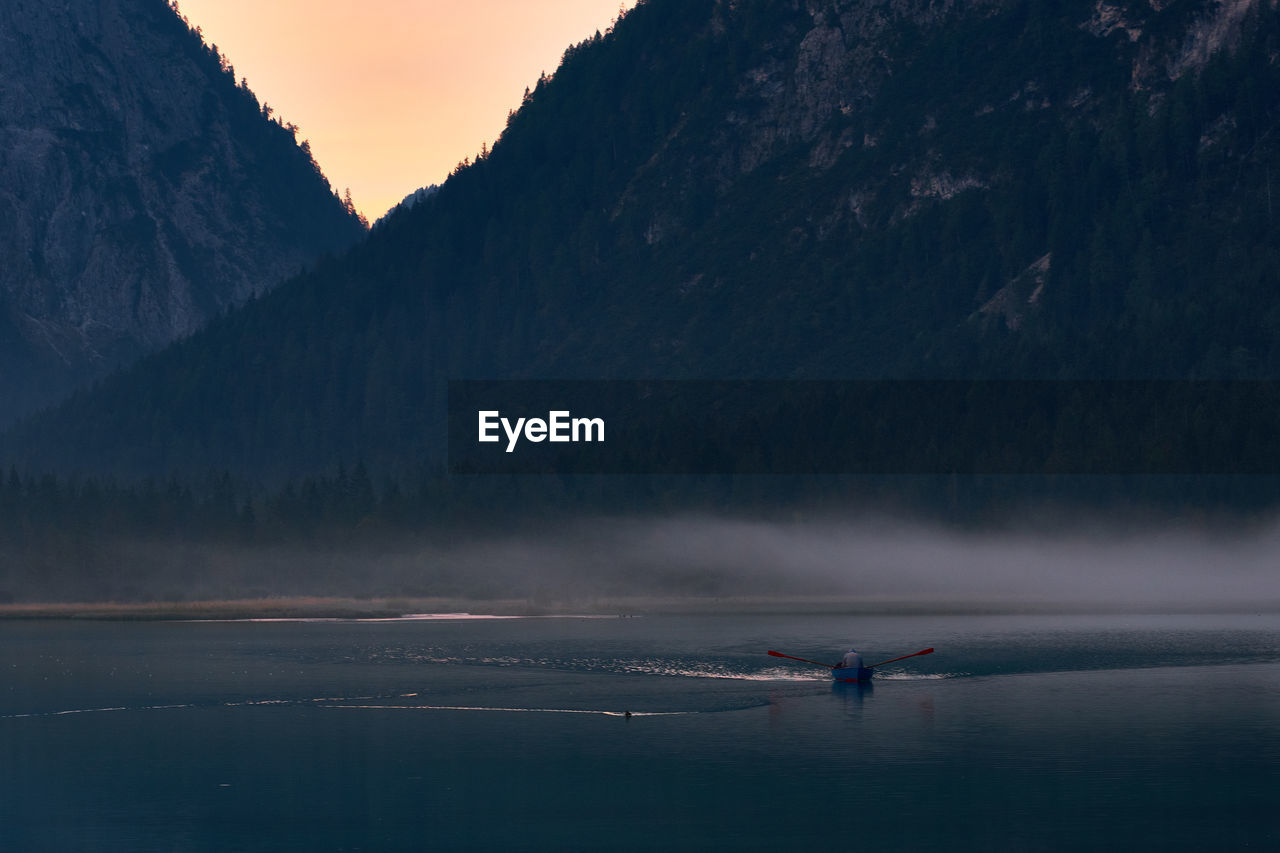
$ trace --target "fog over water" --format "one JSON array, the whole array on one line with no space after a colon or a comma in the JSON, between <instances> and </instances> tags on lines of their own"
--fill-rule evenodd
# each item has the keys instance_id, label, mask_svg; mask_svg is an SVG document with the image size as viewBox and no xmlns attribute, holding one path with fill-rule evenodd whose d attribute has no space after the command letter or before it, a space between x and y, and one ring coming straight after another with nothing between
<instances>
[{"instance_id":1,"label":"fog over water","mask_svg":"<svg viewBox=\"0 0 1280 853\"><path fill-rule=\"evenodd\" d=\"M729 599L754 599L760 606L801 600L866 608L967 609L978 608L1188 610L1280 610L1280 523L1215 529L1168 522L1135 526L1079 521L1048 527L978 531L915 521L866 516L793 521L678 515L666 517L599 517L543 526L472 531L424 531L418 539L373 536L358 544L222 545L121 541L99 549L96 567L63 565L52 571L6 558L0 566L0 589L10 601L183 601L304 596L447 598L484 601L523 601L548 611L619 598L693 599L712 607L730 605Z\"/></svg>"},{"instance_id":2,"label":"fog over water","mask_svg":"<svg viewBox=\"0 0 1280 853\"><path fill-rule=\"evenodd\" d=\"M1144 608L1240 607L1280 604L1280 526L1227 534L1154 527L1127 531L1076 528L1071 532L963 532L923 524L884 520L779 523L703 517L684 517L660 520L607 520L546 535L464 545L432 558L518 586L568 587L581 593L838 596L876 601L951 604L1099 605Z\"/></svg>"}]
</instances>

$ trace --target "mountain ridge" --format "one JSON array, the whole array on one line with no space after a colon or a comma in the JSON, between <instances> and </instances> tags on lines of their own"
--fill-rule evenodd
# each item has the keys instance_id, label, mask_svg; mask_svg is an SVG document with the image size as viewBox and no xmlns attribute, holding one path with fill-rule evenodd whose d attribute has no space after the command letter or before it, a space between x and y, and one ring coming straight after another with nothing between
<instances>
[{"instance_id":1,"label":"mountain ridge","mask_svg":"<svg viewBox=\"0 0 1280 853\"><path fill-rule=\"evenodd\" d=\"M0 421L52 399L61 391L198 329L209 319L309 265L322 251L341 252L363 233L356 218L333 193L293 126L270 120L252 92L236 82L232 66L162 0L75 0L59 4L15 2L0 10L0 193L0 247L7 261L0 275L0 355L8 354L0 372Z\"/></svg>"},{"instance_id":2,"label":"mountain ridge","mask_svg":"<svg viewBox=\"0 0 1280 853\"><path fill-rule=\"evenodd\" d=\"M1280 148L1272 131L1280 117L1276 4L1269 2L1102 3L1068 9L1033 1L954 4L828 1L800 5L647 0L605 34L568 50L556 74L540 82L493 148L412 208L393 212L361 245L55 412L8 435L6 452L31 464L151 474L220 468L278 479L365 460L378 472L441 462L443 381L453 378L1207 377L1260 377L1280 374L1280 302L1276 302L1277 230L1266 190Z\"/></svg>"}]
</instances>

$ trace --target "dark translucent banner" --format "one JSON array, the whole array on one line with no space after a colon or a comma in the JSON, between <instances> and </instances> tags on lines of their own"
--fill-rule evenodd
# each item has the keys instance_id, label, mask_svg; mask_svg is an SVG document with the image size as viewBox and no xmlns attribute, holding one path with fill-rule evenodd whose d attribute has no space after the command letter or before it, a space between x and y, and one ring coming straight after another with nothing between
<instances>
[{"instance_id":1,"label":"dark translucent banner","mask_svg":"<svg viewBox=\"0 0 1280 853\"><path fill-rule=\"evenodd\" d=\"M1260 381L1100 381L1078 382L984 380L980 381L455 381L448 384L448 444L450 473L668 474L1280 474L1280 384Z\"/></svg>"}]
</instances>

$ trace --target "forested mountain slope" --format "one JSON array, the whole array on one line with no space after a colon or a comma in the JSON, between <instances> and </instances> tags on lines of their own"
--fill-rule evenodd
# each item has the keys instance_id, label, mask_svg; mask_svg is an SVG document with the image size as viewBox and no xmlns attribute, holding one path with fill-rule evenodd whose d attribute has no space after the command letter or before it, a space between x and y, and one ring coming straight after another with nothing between
<instances>
[{"instance_id":1,"label":"forested mountain slope","mask_svg":"<svg viewBox=\"0 0 1280 853\"><path fill-rule=\"evenodd\" d=\"M362 461L378 472L442 460L443 381L471 377L1251 377L1280 375L1280 227L1271 183L1280 178L1280 19L1271 0L1093 3L825 0L802 3L646 0L604 35L570 49L554 76L538 83L496 144L418 204L390 216L366 242L7 436L3 455L27 466L136 474L224 469L267 481Z\"/></svg>"},{"instance_id":2,"label":"forested mountain slope","mask_svg":"<svg viewBox=\"0 0 1280 853\"><path fill-rule=\"evenodd\" d=\"M17 0L0 4L0 312L0 424L125 361L194 331L214 316L298 272L324 252L342 252L363 234L359 220L333 193L292 126L280 123L235 76L234 69L162 0L70 0L54 3Z\"/></svg>"}]
</instances>

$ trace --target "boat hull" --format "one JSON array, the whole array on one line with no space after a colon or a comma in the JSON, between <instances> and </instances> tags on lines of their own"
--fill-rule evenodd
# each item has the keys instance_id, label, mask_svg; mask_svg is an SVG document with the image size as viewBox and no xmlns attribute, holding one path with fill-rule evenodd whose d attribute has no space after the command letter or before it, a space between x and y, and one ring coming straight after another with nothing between
<instances>
[{"instance_id":1,"label":"boat hull","mask_svg":"<svg viewBox=\"0 0 1280 853\"><path fill-rule=\"evenodd\" d=\"M837 682L842 683L856 683L869 682L872 678L874 670L864 667L853 668L837 667L832 670L833 679Z\"/></svg>"}]
</instances>

